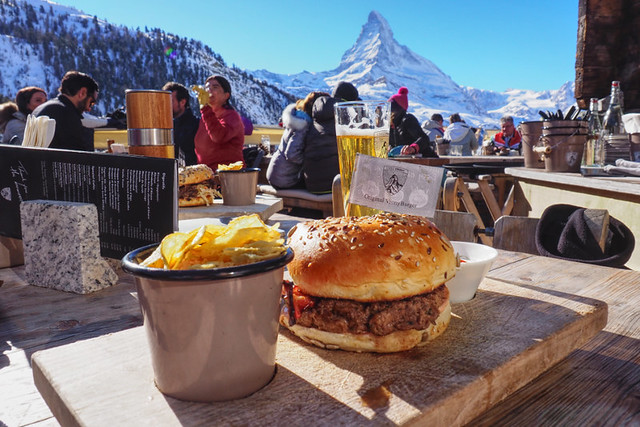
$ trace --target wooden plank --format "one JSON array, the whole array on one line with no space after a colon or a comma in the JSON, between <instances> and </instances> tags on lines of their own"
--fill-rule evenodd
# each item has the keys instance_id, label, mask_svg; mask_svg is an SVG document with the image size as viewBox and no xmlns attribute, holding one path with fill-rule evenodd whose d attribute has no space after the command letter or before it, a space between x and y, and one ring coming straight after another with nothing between
<instances>
[{"instance_id":1,"label":"wooden plank","mask_svg":"<svg viewBox=\"0 0 640 427\"><path fill-rule=\"evenodd\" d=\"M609 212L605 209L586 209L583 214L586 223L591 233L594 237L603 253L607 253L608 243L611 240L609 228Z\"/></svg>"},{"instance_id":2,"label":"wooden plank","mask_svg":"<svg viewBox=\"0 0 640 427\"><path fill-rule=\"evenodd\" d=\"M528 253L537 255L538 251L535 242L535 233L538 221L538 218L511 216L502 216L495 222L494 229L493 248Z\"/></svg>"},{"instance_id":3,"label":"wooden plank","mask_svg":"<svg viewBox=\"0 0 640 427\"><path fill-rule=\"evenodd\" d=\"M208 206L190 207L185 207L179 208L179 220L195 219L200 218L208 218L233 217L257 213L264 221L277 212L283 209L284 205L282 199L271 196L258 194L256 197L256 203L252 205L240 206L232 206L224 205L221 199L215 199L213 204Z\"/></svg>"},{"instance_id":4,"label":"wooden plank","mask_svg":"<svg viewBox=\"0 0 640 427\"><path fill-rule=\"evenodd\" d=\"M487 229L478 210L467 188L466 184L462 183L462 185L458 187L461 194L461 200L464 205L466 210L476 216L476 223L479 229ZM478 235L481 243L492 246L492 237L482 233ZM462 177L457 179L462 180Z\"/></svg>"},{"instance_id":5,"label":"wooden plank","mask_svg":"<svg viewBox=\"0 0 640 427\"><path fill-rule=\"evenodd\" d=\"M532 257L492 270L488 276L497 276L523 286L535 283L538 288L550 293L592 295L596 294L609 304L608 322L603 331L578 350L573 351L570 356L481 416L473 420L469 426L520 425L637 425L640 397L636 392L640 383L640 354L638 347L640 336L640 318L637 314L638 300L640 296L640 275L635 271L602 267L596 268L582 264L548 258Z\"/></svg>"},{"instance_id":6,"label":"wooden plank","mask_svg":"<svg viewBox=\"0 0 640 427\"><path fill-rule=\"evenodd\" d=\"M432 220L441 231L452 241L463 241L474 242L477 240L475 231L477 227L475 215L467 212L458 212L442 210L436 210Z\"/></svg>"},{"instance_id":7,"label":"wooden plank","mask_svg":"<svg viewBox=\"0 0 640 427\"><path fill-rule=\"evenodd\" d=\"M487 179L480 179L476 181L480 189L481 194L488 208L494 222L501 216L502 212L495 197L488 181L488 176Z\"/></svg>"},{"instance_id":8,"label":"wooden plank","mask_svg":"<svg viewBox=\"0 0 640 427\"><path fill-rule=\"evenodd\" d=\"M640 54L640 3L636 1L614 0L579 0L578 35L576 54L576 71L575 92L576 100L581 108L588 108L590 97L603 98L609 95L611 80L619 80L625 95L623 110L627 111L636 108L640 105L640 76L638 72Z\"/></svg>"},{"instance_id":9,"label":"wooden plank","mask_svg":"<svg viewBox=\"0 0 640 427\"><path fill-rule=\"evenodd\" d=\"M301 415L315 423L357 425L370 423L462 425L488 409L559 361L575 348L585 343L606 325L607 305L599 301L560 293L547 293L531 287L516 286L496 279L488 279L483 282L476 298L469 302L453 306L454 316L447 332L426 347L396 354L381 355L325 350L306 345L285 331L279 336L277 356L278 370L273 382L248 398L223 403L203 404L184 402L163 396L155 387L143 328L136 328L102 337L36 353L32 359L35 383L54 413L66 424L101 426L126 425L144 420L148 424L179 425L210 424L251 425L299 425Z\"/></svg>"}]
</instances>

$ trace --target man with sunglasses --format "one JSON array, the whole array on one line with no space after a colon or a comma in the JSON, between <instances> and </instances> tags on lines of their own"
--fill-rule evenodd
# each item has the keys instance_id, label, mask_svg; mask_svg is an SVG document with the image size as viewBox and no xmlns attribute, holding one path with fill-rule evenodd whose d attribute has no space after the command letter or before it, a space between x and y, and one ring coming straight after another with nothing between
<instances>
[{"instance_id":1,"label":"man with sunglasses","mask_svg":"<svg viewBox=\"0 0 640 427\"><path fill-rule=\"evenodd\" d=\"M93 141L84 137L84 128L81 121L83 112L89 112L98 99L99 88L97 82L86 74L76 71L69 71L64 76L58 89L59 95L36 108L33 112L33 116L47 116L56 121L55 134L48 148L66 149L88 151L94 151Z\"/></svg>"}]
</instances>

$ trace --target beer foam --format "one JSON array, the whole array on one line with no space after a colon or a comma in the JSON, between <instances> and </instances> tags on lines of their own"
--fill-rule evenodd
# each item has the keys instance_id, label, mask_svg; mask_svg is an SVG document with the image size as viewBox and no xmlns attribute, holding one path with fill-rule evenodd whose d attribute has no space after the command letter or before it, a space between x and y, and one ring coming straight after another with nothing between
<instances>
[{"instance_id":1,"label":"beer foam","mask_svg":"<svg viewBox=\"0 0 640 427\"><path fill-rule=\"evenodd\" d=\"M360 128L353 128L348 125L340 125L336 124L336 136L360 136L358 137L366 136L376 136L378 137L384 134L388 135L389 131L389 127L367 128L364 129Z\"/></svg>"}]
</instances>

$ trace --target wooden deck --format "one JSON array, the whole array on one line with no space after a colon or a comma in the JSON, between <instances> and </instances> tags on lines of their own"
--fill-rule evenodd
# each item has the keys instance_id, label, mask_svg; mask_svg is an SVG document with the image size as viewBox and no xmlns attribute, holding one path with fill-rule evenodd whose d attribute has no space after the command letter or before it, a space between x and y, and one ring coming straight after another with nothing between
<instances>
[{"instance_id":1,"label":"wooden deck","mask_svg":"<svg viewBox=\"0 0 640 427\"><path fill-rule=\"evenodd\" d=\"M602 331L528 384L491 407L471 421L470 425L637 425L640 421L640 320L637 309L640 305L640 272L592 266L519 253L502 251L480 290L491 293L502 283L518 288L520 293L545 294L544 298L558 302L558 310L568 300L576 314L581 312L581 306L594 299L604 301L608 307L608 322ZM90 295L79 295L30 286L24 283L24 267L0 269L0 384L0 421L9 426L51 426L59 425L34 385L31 358L35 352L51 349L61 352L66 344L81 343L140 326L142 321L135 290L130 280L126 279L113 287ZM363 423L386 424L391 422L399 391L391 385L389 389L393 396L391 405L376 409L369 418L359 418ZM279 221L288 229L301 219L275 214L269 222ZM260 409L253 407L253 417L244 418L243 424L261 424ZM86 357L69 359L69 369L73 369L73 363L91 365L91 354ZM341 423L341 417L334 418L327 412L326 423ZM316 400L318 411L331 400ZM116 408L101 412L107 420ZM305 351L321 356L321 352L303 346ZM298 418L294 425L306 424L310 420ZM152 422L148 419L132 418L131 422ZM191 424L189 417L180 419L183 425ZM464 315L463 304L453 308ZM468 364L474 364L473 353L468 357ZM451 367L452 376L462 368ZM316 398L328 395L314 391ZM496 340L497 336L486 336L485 340ZM291 376L291 380L300 381L300 377ZM405 396L405 403L411 403L409 396ZM344 364L342 370L353 369ZM283 405L282 412L291 410ZM496 314L487 312L487 318Z\"/></svg>"}]
</instances>

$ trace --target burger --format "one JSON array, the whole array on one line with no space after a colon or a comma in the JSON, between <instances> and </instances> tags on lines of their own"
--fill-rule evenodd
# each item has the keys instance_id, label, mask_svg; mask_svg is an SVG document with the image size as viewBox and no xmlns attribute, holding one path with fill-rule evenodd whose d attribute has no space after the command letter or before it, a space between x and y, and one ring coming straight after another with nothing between
<instances>
[{"instance_id":1,"label":"burger","mask_svg":"<svg viewBox=\"0 0 640 427\"><path fill-rule=\"evenodd\" d=\"M221 198L221 194L216 188L216 184L214 180L214 173L212 169L206 165L201 164L179 168L179 207L187 207L208 205L212 204L216 197Z\"/></svg>"},{"instance_id":2,"label":"burger","mask_svg":"<svg viewBox=\"0 0 640 427\"><path fill-rule=\"evenodd\" d=\"M287 267L293 282L285 282L283 286L280 323L304 341L323 348L362 352L397 352L423 345L440 335L449 325L451 314L448 290L444 283L455 275L457 261L454 249L446 236L431 222L424 217L392 214L380 214L369 217L344 217L310 221L299 224L289 232L288 243L294 252L294 259Z\"/></svg>"}]
</instances>

